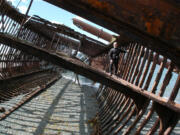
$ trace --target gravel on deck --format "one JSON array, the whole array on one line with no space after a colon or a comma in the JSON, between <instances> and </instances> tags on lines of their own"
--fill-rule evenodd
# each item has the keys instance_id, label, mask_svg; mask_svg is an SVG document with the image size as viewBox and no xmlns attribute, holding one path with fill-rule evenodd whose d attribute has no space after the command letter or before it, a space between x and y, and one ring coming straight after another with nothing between
<instances>
[{"instance_id":1,"label":"gravel on deck","mask_svg":"<svg viewBox=\"0 0 180 135\"><path fill-rule=\"evenodd\" d=\"M96 101L95 94L95 88L83 85L82 87L78 85L69 80L62 78L49 88L18 109L10 115L4 120L0 121L0 135L89 135L93 132L93 127L86 122L93 118L94 118L98 110L98 105Z\"/></svg>"}]
</instances>

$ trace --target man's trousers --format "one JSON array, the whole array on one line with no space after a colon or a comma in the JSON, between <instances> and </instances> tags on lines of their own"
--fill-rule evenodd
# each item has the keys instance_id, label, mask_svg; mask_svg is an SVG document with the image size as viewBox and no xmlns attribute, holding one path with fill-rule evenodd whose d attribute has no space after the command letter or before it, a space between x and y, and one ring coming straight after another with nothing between
<instances>
[{"instance_id":1,"label":"man's trousers","mask_svg":"<svg viewBox=\"0 0 180 135\"><path fill-rule=\"evenodd\" d=\"M113 66L114 68L115 76L117 74L118 68L118 61L120 60L113 60L112 64L111 62L109 67L109 71L112 75L113 70Z\"/></svg>"}]
</instances>

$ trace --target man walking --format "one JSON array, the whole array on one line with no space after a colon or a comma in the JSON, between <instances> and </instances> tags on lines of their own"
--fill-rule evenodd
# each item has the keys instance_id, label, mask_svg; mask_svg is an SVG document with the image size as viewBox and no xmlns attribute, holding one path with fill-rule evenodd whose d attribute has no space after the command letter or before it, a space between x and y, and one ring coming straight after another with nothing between
<instances>
[{"instance_id":1,"label":"man walking","mask_svg":"<svg viewBox=\"0 0 180 135\"><path fill-rule=\"evenodd\" d=\"M118 49L118 45L117 42L114 42L113 47L109 52L110 63L109 72L110 70L110 75L112 75L113 67L115 68L115 75L117 75L118 65L119 59L119 55L122 51L122 53L126 53L127 52L123 50L119 48Z\"/></svg>"}]
</instances>

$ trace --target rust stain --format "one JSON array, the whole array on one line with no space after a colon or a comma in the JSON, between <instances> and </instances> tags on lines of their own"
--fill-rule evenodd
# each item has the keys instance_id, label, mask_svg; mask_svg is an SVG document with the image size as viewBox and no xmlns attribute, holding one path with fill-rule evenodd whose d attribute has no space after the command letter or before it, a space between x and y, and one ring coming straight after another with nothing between
<instances>
[{"instance_id":1,"label":"rust stain","mask_svg":"<svg viewBox=\"0 0 180 135\"><path fill-rule=\"evenodd\" d=\"M103 1L95 0L87 0L87 4L88 3L92 6L97 9L104 10L109 12L113 11L114 7L107 2Z\"/></svg>"},{"instance_id":2,"label":"rust stain","mask_svg":"<svg viewBox=\"0 0 180 135\"><path fill-rule=\"evenodd\" d=\"M132 11L136 14L140 14L139 15L142 21L141 23L139 22L138 28L139 27L144 27L140 24L144 24L145 28L146 28L146 32L154 36L159 36L162 30L164 23L163 19L164 20L166 20L168 11L167 9L172 9L173 7L165 2L160 1L158 2L153 0L152 3L148 0L144 3L145 2L141 0L137 0L136 2L137 6L134 6L133 1L127 2L121 1L123 0L119 0L113 1L111 4L109 1L91 0L87 0L86 3L90 5L94 8L99 10L100 11L107 11L106 14L108 13L109 14L114 17L119 18L119 17L128 23L132 23L133 22L129 20L130 12L125 11L127 10L127 9ZM119 8L119 12L116 12L114 5L112 3L116 4ZM162 6L157 9L154 9L158 6ZM152 5L154 8L153 8L148 5ZM156 13L157 11L159 14L158 16ZM173 10L177 12L177 10L175 9ZM169 30L166 30L166 32L169 32ZM137 18L138 16L138 15L134 17ZM166 7L165 9L163 6L163 5ZM136 23L135 21L134 23Z\"/></svg>"},{"instance_id":3,"label":"rust stain","mask_svg":"<svg viewBox=\"0 0 180 135\"><path fill-rule=\"evenodd\" d=\"M169 38L170 40L172 36L176 29L176 26L172 25L173 24L168 24L165 30L165 36L164 34L165 39L169 40Z\"/></svg>"},{"instance_id":4,"label":"rust stain","mask_svg":"<svg viewBox=\"0 0 180 135\"><path fill-rule=\"evenodd\" d=\"M147 29L147 32L154 35L155 36L159 36L163 25L163 22L158 18L153 19L155 20L145 22L145 25Z\"/></svg>"}]
</instances>

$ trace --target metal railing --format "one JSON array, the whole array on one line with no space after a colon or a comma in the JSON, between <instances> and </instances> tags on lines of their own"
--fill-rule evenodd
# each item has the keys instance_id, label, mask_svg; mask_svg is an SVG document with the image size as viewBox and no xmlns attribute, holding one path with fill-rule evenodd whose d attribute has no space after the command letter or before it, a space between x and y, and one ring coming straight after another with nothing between
<instances>
[{"instance_id":1,"label":"metal railing","mask_svg":"<svg viewBox=\"0 0 180 135\"><path fill-rule=\"evenodd\" d=\"M132 43L127 46L121 48L130 52L126 53L121 53L120 55L118 71L118 78L114 76L116 78L125 85L130 86L132 90L136 91L135 96L131 95L127 95L122 93L117 90L114 90L110 88L100 88L98 94L98 99L100 103L100 108L101 108L99 113L101 134L105 135L114 134L128 134L132 131L135 134L140 134L140 132L144 134L152 134L158 129L160 134L169 134L173 129L179 120L179 116L180 110L178 106L180 106L180 102L178 93L180 86L180 77L179 68L174 64L167 58L144 46L137 43ZM102 54L102 55L92 59L91 65L97 68L98 63L104 64L101 68L107 71L108 73L109 59L107 54ZM148 124L153 118L154 120L151 124L152 128L147 128ZM154 116L156 111L157 117Z\"/></svg>"}]
</instances>

